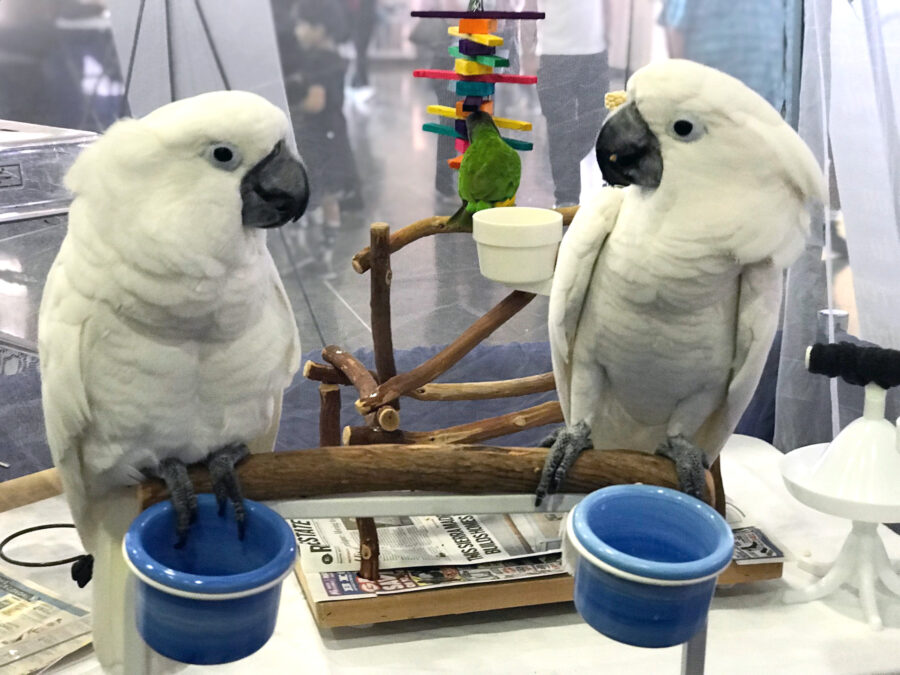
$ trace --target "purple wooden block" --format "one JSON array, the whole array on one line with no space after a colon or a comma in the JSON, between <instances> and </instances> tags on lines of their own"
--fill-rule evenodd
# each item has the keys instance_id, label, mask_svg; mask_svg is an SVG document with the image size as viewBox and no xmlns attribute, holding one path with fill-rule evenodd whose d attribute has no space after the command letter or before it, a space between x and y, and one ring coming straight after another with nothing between
<instances>
[{"instance_id":1,"label":"purple wooden block","mask_svg":"<svg viewBox=\"0 0 900 675\"><path fill-rule=\"evenodd\" d=\"M467 129L465 120L455 120L455 130L462 135L463 138L466 139L468 138L467 133Z\"/></svg>"},{"instance_id":2,"label":"purple wooden block","mask_svg":"<svg viewBox=\"0 0 900 675\"><path fill-rule=\"evenodd\" d=\"M466 96L463 102L462 109L465 111L470 112L477 111L483 102L484 98L480 96Z\"/></svg>"},{"instance_id":3,"label":"purple wooden block","mask_svg":"<svg viewBox=\"0 0 900 675\"><path fill-rule=\"evenodd\" d=\"M496 48L480 44L470 40L460 39L458 45L460 53L470 56L481 55L490 55L495 54Z\"/></svg>"}]
</instances>

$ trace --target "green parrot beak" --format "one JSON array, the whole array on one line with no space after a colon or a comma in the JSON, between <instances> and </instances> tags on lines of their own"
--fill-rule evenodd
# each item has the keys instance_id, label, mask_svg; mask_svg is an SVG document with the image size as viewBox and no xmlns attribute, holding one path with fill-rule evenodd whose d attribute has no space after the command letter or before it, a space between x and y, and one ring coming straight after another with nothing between
<instances>
[{"instance_id":1,"label":"green parrot beak","mask_svg":"<svg viewBox=\"0 0 900 675\"><path fill-rule=\"evenodd\" d=\"M604 179L609 185L624 186L633 184L649 188L657 188L662 179L663 165L659 142L639 112L636 105L632 102L623 106L607 118L601 128L596 144L596 157Z\"/></svg>"}]
</instances>

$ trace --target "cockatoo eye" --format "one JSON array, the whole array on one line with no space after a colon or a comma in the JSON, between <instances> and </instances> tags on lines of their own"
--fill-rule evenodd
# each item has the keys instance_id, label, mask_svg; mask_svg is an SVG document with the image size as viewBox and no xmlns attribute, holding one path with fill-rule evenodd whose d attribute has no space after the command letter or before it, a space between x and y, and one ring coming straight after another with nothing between
<instances>
[{"instance_id":1,"label":"cockatoo eye","mask_svg":"<svg viewBox=\"0 0 900 675\"><path fill-rule=\"evenodd\" d=\"M696 119L692 116L686 115L680 115L669 125L668 134L677 140L684 142L689 142L697 140L705 134L706 130L704 126Z\"/></svg>"},{"instance_id":2,"label":"cockatoo eye","mask_svg":"<svg viewBox=\"0 0 900 675\"><path fill-rule=\"evenodd\" d=\"M209 146L207 153L207 159L214 167L228 171L232 171L240 165L242 160L241 154L237 148L232 145L225 143L216 143Z\"/></svg>"}]
</instances>

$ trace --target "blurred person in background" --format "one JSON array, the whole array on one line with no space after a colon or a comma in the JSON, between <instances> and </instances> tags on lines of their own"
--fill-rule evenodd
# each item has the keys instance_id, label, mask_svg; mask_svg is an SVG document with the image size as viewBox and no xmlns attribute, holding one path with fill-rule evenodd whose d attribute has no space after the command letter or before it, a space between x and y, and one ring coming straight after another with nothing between
<instances>
[{"instance_id":1,"label":"blurred person in background","mask_svg":"<svg viewBox=\"0 0 900 675\"><path fill-rule=\"evenodd\" d=\"M523 73L534 73L534 60L539 58L537 90L542 112L547 124L550 166L554 187L555 207L578 205L581 189L580 164L582 159L592 151L605 113L604 98L609 86L605 0L527 0L525 9L545 11L545 19L533 22L520 22Z\"/></svg>"},{"instance_id":2,"label":"blurred person in background","mask_svg":"<svg viewBox=\"0 0 900 675\"><path fill-rule=\"evenodd\" d=\"M324 278L334 277L333 252L337 232L341 225L341 202L359 200L359 180L343 111L344 85L347 63L338 53L338 45L349 38L349 24L341 4L330 0L276 0L273 4L286 89L296 141L307 168L310 181L311 203L297 233L300 245L309 253L304 263L316 265Z\"/></svg>"},{"instance_id":3,"label":"blurred person in background","mask_svg":"<svg viewBox=\"0 0 900 675\"><path fill-rule=\"evenodd\" d=\"M369 61L368 50L375 27L377 15L377 0L345 0L347 10L350 23L355 54L354 72L351 81L351 87L370 89L369 72Z\"/></svg>"},{"instance_id":4,"label":"blurred person in background","mask_svg":"<svg viewBox=\"0 0 900 675\"><path fill-rule=\"evenodd\" d=\"M718 69L739 79L769 101L779 112L783 113L786 100L785 53L785 3L781 0L757 0L749 1L721 0L664 0L659 22L666 28L669 57L689 59Z\"/></svg>"}]
</instances>

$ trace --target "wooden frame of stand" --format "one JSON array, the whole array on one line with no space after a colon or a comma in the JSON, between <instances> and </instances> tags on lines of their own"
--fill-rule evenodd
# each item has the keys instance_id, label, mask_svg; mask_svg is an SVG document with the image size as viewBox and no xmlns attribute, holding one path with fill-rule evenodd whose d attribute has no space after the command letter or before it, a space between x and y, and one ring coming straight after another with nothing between
<instances>
[{"instance_id":1,"label":"wooden frame of stand","mask_svg":"<svg viewBox=\"0 0 900 675\"><path fill-rule=\"evenodd\" d=\"M303 376L320 384L320 448L295 452L250 456L237 469L246 497L261 500L285 500L338 494L403 490L468 494L533 494L548 450L544 448L502 448L477 444L524 429L564 421L558 402L549 402L503 415L442 429L415 432L401 429L400 398L404 396L431 401L466 400L520 396L554 389L553 373L493 382L447 383L433 382L530 302L534 294L514 290L433 357L408 372L397 374L394 360L390 310L391 254L424 236L466 231L449 225L446 217L434 216L391 233L386 223L373 223L370 229L370 246L355 254L351 264L358 273L370 272L370 300L375 369L373 373L349 353L332 344L322 350L323 363L304 363ZM298 576L317 624L331 627L469 612L572 600L572 581L569 577L553 577L443 589L336 602L313 602L298 562ZM677 488L677 477L672 462L666 458L629 451L589 451L579 457L566 479L567 491L586 493L608 485L639 482ZM378 534L372 517L358 517L361 566L358 574L365 579L378 579ZM733 563L718 579L723 585L781 577L781 562L739 567ZM353 386L358 396L355 406L364 424L341 427L341 386ZM707 501L724 512L724 495L718 460L707 474ZM141 487L145 507L166 497L164 484L152 480ZM205 469L192 468L190 474L198 491L210 490ZM559 209L567 226L578 207Z\"/></svg>"}]
</instances>

